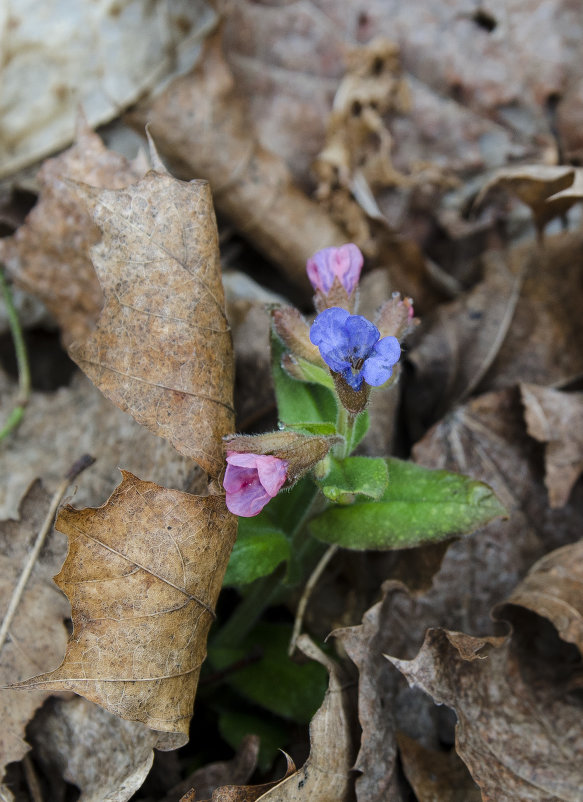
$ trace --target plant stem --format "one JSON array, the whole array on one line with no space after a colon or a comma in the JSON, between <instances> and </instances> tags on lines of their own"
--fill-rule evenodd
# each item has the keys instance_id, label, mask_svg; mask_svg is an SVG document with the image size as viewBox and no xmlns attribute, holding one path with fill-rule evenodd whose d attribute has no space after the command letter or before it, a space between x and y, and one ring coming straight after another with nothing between
<instances>
[{"instance_id":1,"label":"plant stem","mask_svg":"<svg viewBox=\"0 0 583 802\"><path fill-rule=\"evenodd\" d=\"M24 338L9 286L5 278L2 268L0 266L0 288L6 306L9 324L15 348L19 380L19 391L16 401L16 405L10 414L6 422L0 431L0 441L18 427L23 418L24 412L30 396L31 386L30 371Z\"/></svg>"},{"instance_id":2,"label":"plant stem","mask_svg":"<svg viewBox=\"0 0 583 802\"><path fill-rule=\"evenodd\" d=\"M287 591L286 587L282 589L283 570L277 568L273 573L256 581L247 594L242 600L232 615L212 639L212 647L233 647L239 645L254 626L266 608L275 602L282 590ZM321 495L318 489L314 486L314 491L311 499L306 505L304 512L289 535L292 553L296 554L300 553L307 537L307 525L314 513L314 506L321 501Z\"/></svg>"},{"instance_id":3,"label":"plant stem","mask_svg":"<svg viewBox=\"0 0 583 802\"><path fill-rule=\"evenodd\" d=\"M344 438L344 444L339 447L337 455L341 459L347 456L353 451L354 429L357 416L349 412L339 403L339 408L337 422L336 426L338 434Z\"/></svg>"}]
</instances>

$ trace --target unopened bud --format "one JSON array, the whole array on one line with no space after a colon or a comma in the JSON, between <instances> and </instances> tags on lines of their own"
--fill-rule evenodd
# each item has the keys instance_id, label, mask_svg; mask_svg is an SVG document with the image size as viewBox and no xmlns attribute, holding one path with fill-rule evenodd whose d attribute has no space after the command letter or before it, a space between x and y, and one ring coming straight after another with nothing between
<instances>
[{"instance_id":1,"label":"unopened bud","mask_svg":"<svg viewBox=\"0 0 583 802\"><path fill-rule=\"evenodd\" d=\"M314 436L288 431L282 431L256 435L230 435L224 439L226 452L233 452L272 456L284 461L287 465L286 487L293 485L299 478L325 458L331 448L341 440L338 436Z\"/></svg>"},{"instance_id":2,"label":"unopened bud","mask_svg":"<svg viewBox=\"0 0 583 802\"><path fill-rule=\"evenodd\" d=\"M400 293L395 292L390 300L386 301L381 307L378 312L375 320L375 324L379 330L381 337L394 336L401 342L409 333L410 334L419 323L419 319L414 317L413 302L411 298L407 298L401 299Z\"/></svg>"},{"instance_id":3,"label":"unopened bud","mask_svg":"<svg viewBox=\"0 0 583 802\"><path fill-rule=\"evenodd\" d=\"M320 365L324 365L318 349L310 340L309 333L310 329L308 324L301 315L298 310L290 306L281 306L271 310L272 325L275 331L289 351L295 356L300 357L309 362Z\"/></svg>"}]
</instances>

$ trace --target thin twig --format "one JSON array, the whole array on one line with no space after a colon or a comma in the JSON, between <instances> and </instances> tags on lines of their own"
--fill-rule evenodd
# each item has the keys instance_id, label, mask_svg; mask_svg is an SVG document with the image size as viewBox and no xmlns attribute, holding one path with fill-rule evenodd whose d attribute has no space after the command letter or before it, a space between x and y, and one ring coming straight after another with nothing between
<instances>
[{"instance_id":1,"label":"thin twig","mask_svg":"<svg viewBox=\"0 0 583 802\"><path fill-rule=\"evenodd\" d=\"M338 545L331 545L323 555L310 576L305 586L300 599L297 610L291 639L288 650L288 654L291 658L295 650L297 641L301 631L304 616L307 605L313 591L319 579L329 562L338 550Z\"/></svg>"},{"instance_id":2,"label":"thin twig","mask_svg":"<svg viewBox=\"0 0 583 802\"><path fill-rule=\"evenodd\" d=\"M29 754L26 754L23 759L23 768L26 782L32 802L44 802L41 787L33 763Z\"/></svg>"},{"instance_id":3,"label":"thin twig","mask_svg":"<svg viewBox=\"0 0 583 802\"><path fill-rule=\"evenodd\" d=\"M28 556L17 584L14 589L0 629L0 652L3 647L11 624L26 585L45 540L52 528L53 522L59 506L70 484L80 473L94 463L94 458L88 455L84 455L72 465L59 485L52 498L50 506L32 549Z\"/></svg>"},{"instance_id":4,"label":"thin twig","mask_svg":"<svg viewBox=\"0 0 583 802\"><path fill-rule=\"evenodd\" d=\"M17 363L19 382L19 392L16 400L16 404L0 432L0 440L16 429L22 420L26 406L30 397L31 383L29 364L24 338L10 288L6 280L2 267L0 267L0 288L6 306L8 319L14 345Z\"/></svg>"}]
</instances>

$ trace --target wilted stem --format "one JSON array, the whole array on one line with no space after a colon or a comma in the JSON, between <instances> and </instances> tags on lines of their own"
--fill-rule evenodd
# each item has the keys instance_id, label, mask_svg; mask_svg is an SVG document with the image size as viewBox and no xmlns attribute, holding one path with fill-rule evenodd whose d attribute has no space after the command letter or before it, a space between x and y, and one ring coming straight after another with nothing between
<instances>
[{"instance_id":1,"label":"wilted stem","mask_svg":"<svg viewBox=\"0 0 583 802\"><path fill-rule=\"evenodd\" d=\"M338 550L338 545L331 545L322 556L309 578L305 586L297 608L292 635L287 653L291 657L295 650L297 641L300 634L307 605L313 591L319 579L329 562Z\"/></svg>"},{"instance_id":2,"label":"wilted stem","mask_svg":"<svg viewBox=\"0 0 583 802\"><path fill-rule=\"evenodd\" d=\"M3 270L0 266L0 287L7 311L9 325L14 344L19 378L19 391L15 406L0 432L0 441L17 428L22 420L26 406L30 397L31 383L28 359L23 334L13 300L12 293L4 275Z\"/></svg>"}]
</instances>

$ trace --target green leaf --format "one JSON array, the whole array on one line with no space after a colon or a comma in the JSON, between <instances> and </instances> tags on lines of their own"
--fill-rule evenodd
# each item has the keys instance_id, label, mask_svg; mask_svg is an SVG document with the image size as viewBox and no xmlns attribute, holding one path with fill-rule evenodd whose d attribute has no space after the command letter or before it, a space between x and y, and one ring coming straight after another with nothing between
<instances>
[{"instance_id":1,"label":"green leaf","mask_svg":"<svg viewBox=\"0 0 583 802\"><path fill-rule=\"evenodd\" d=\"M380 458L358 457L350 457L340 460L330 457L331 468L327 476L320 483L322 491L326 497L332 501L342 504L353 503L355 495L362 495L377 500L382 496L388 484L389 476L386 461Z\"/></svg>"},{"instance_id":2,"label":"green leaf","mask_svg":"<svg viewBox=\"0 0 583 802\"><path fill-rule=\"evenodd\" d=\"M389 482L379 501L359 502L347 507L331 507L311 522L310 528L315 537L325 542L359 550L371 549L382 550L406 548L471 532L495 518L506 515L506 511L488 485L449 471L427 469L414 463L388 458Z\"/></svg>"},{"instance_id":3,"label":"green leaf","mask_svg":"<svg viewBox=\"0 0 583 802\"><path fill-rule=\"evenodd\" d=\"M335 392L334 383L333 379L329 371L300 357L296 357L297 364L305 378L305 381L321 385L327 388L333 392Z\"/></svg>"},{"instance_id":4,"label":"green leaf","mask_svg":"<svg viewBox=\"0 0 583 802\"><path fill-rule=\"evenodd\" d=\"M333 392L326 387L316 384L308 384L291 378L281 367L281 359L285 349L277 336L272 334L272 371L277 403L279 419L285 424L301 424L326 423L335 426L337 414L337 406Z\"/></svg>"},{"instance_id":5,"label":"green leaf","mask_svg":"<svg viewBox=\"0 0 583 802\"><path fill-rule=\"evenodd\" d=\"M291 626L281 624L261 623L249 634L239 648L209 647L209 659L215 669L220 670L225 669L246 657L255 649L260 649L263 655L260 661L231 672L224 680L246 698L281 716L303 724L309 722L321 703L327 687L327 671L317 663L298 664L289 659L287 651L292 631Z\"/></svg>"},{"instance_id":6,"label":"green leaf","mask_svg":"<svg viewBox=\"0 0 583 802\"><path fill-rule=\"evenodd\" d=\"M292 424L286 423L285 429L314 435L325 436L336 434L336 426L331 423L318 423Z\"/></svg>"},{"instance_id":7,"label":"green leaf","mask_svg":"<svg viewBox=\"0 0 583 802\"><path fill-rule=\"evenodd\" d=\"M239 518L237 539L233 548L225 576L224 585L229 586L246 584L271 573L280 563L289 559L290 555L290 544L282 530L274 526L264 512L253 518Z\"/></svg>"},{"instance_id":8,"label":"green leaf","mask_svg":"<svg viewBox=\"0 0 583 802\"><path fill-rule=\"evenodd\" d=\"M235 750L237 750L246 734L254 734L260 736L260 744L258 758L258 769L265 774L271 767L280 749L288 743L290 738L289 724L283 720L274 718L267 712L262 715L249 713L230 709L222 709L219 714L218 726L222 738ZM269 720L266 716L270 716Z\"/></svg>"}]
</instances>

